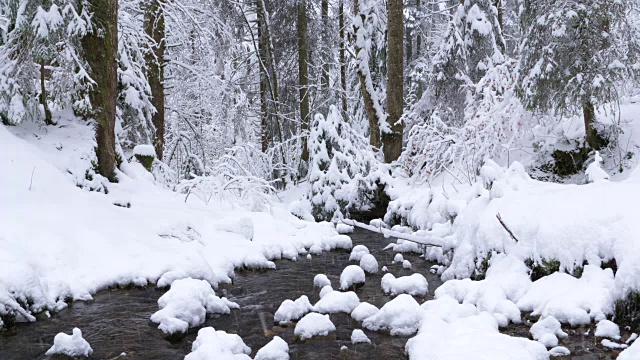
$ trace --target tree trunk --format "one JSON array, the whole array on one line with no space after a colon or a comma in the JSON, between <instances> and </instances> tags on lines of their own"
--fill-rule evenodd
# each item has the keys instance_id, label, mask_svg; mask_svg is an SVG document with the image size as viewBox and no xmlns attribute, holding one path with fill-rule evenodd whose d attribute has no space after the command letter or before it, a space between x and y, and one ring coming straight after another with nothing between
<instances>
[{"instance_id":1,"label":"tree trunk","mask_svg":"<svg viewBox=\"0 0 640 360\"><path fill-rule=\"evenodd\" d=\"M339 7L340 48L339 52L340 70L341 97L343 118L346 122L348 118L347 113L347 97L346 74L346 70L345 49L346 45L345 30L345 24L344 5L343 0L340 0Z\"/></svg>"},{"instance_id":2,"label":"tree trunk","mask_svg":"<svg viewBox=\"0 0 640 360\"><path fill-rule=\"evenodd\" d=\"M384 160L387 164L398 159L402 151L403 128L403 124L399 122L403 112L403 41L404 37L403 14L403 0L387 0L388 26L388 41L387 64L388 77L387 84L387 122L392 132L385 131L382 135Z\"/></svg>"},{"instance_id":3,"label":"tree trunk","mask_svg":"<svg viewBox=\"0 0 640 360\"><path fill-rule=\"evenodd\" d=\"M415 57L418 58L420 57L421 53L422 42L422 38L421 31L419 30L416 35L416 48ZM417 96L418 100L422 98L423 89L422 84L422 79L418 79ZM421 0L416 0L416 13L419 14L421 13Z\"/></svg>"},{"instance_id":4,"label":"tree trunk","mask_svg":"<svg viewBox=\"0 0 640 360\"><path fill-rule=\"evenodd\" d=\"M117 68L118 34L117 30L118 0L88 0L89 10L93 14L94 30L83 37L82 44L87 61L90 67L90 76L96 83L89 91L89 97L92 107L91 114L96 123L96 139L97 145L96 152L98 163L98 172L111 181L116 181L115 170L116 163L115 132L117 85Z\"/></svg>"},{"instance_id":5,"label":"tree trunk","mask_svg":"<svg viewBox=\"0 0 640 360\"><path fill-rule=\"evenodd\" d=\"M150 0L145 12L145 31L147 35L154 40L154 44L152 48L152 54L148 54L147 59L148 71L147 75L152 97L151 102L157 111L152 116L152 122L155 128L155 136L153 140L156 154L159 160L163 160L163 155L165 128L165 105L164 82L164 63L165 47L166 43L165 38L165 27L164 12L159 0Z\"/></svg>"},{"instance_id":6,"label":"tree trunk","mask_svg":"<svg viewBox=\"0 0 640 360\"><path fill-rule=\"evenodd\" d=\"M267 152L269 144L268 110L267 96L268 86L268 79L265 65L266 61L266 49L267 47L264 34L263 25L264 21L262 11L259 10L261 6L261 0L256 0L257 4L258 51L259 63L259 75L260 79L259 83L260 103L261 133L261 145L263 154Z\"/></svg>"},{"instance_id":7,"label":"tree trunk","mask_svg":"<svg viewBox=\"0 0 640 360\"><path fill-rule=\"evenodd\" d=\"M307 29L306 0L298 0L298 17L297 32L298 54L298 66L299 74L298 78L299 82L299 107L302 131L306 133L309 129L309 109L308 86L308 72L307 43L306 39ZM302 141L302 149L301 160L305 162L309 160L309 152L307 146L308 135L304 134Z\"/></svg>"},{"instance_id":8,"label":"tree trunk","mask_svg":"<svg viewBox=\"0 0 640 360\"><path fill-rule=\"evenodd\" d=\"M329 43L328 36L329 32L328 11L328 0L322 0L321 7L321 14L323 27L322 40L323 44L322 46L323 50L322 57L321 56L323 62L322 67L322 88L329 89L330 83L329 72L330 74L330 68Z\"/></svg>"},{"instance_id":9,"label":"tree trunk","mask_svg":"<svg viewBox=\"0 0 640 360\"><path fill-rule=\"evenodd\" d=\"M382 144L380 134L380 117L376 110L376 106L374 104L374 97L370 90L373 91L373 82L369 70L369 63L361 63L357 58L360 51L368 51L364 48L359 47L356 38L355 43L356 61L357 73L359 80L366 114L368 119L370 131L370 144L375 148L380 148ZM354 15L363 17L365 16L360 14L358 0L354 0Z\"/></svg>"},{"instance_id":10,"label":"tree trunk","mask_svg":"<svg viewBox=\"0 0 640 360\"><path fill-rule=\"evenodd\" d=\"M585 142L591 149L598 150L600 149L600 142L598 139L597 133L593 126L596 120L595 113L595 109L593 103L589 100L583 100L583 114L585 129Z\"/></svg>"},{"instance_id":11,"label":"tree trunk","mask_svg":"<svg viewBox=\"0 0 640 360\"><path fill-rule=\"evenodd\" d=\"M503 29L503 7L502 0L493 0L493 3L497 10L497 20L502 31Z\"/></svg>"},{"instance_id":12,"label":"tree trunk","mask_svg":"<svg viewBox=\"0 0 640 360\"><path fill-rule=\"evenodd\" d=\"M44 61L40 61L40 81L41 89L40 98L40 102L43 108L45 118L44 119L46 125L55 125L52 119L52 115L50 109L48 108L46 91L45 80L45 66Z\"/></svg>"}]
</instances>

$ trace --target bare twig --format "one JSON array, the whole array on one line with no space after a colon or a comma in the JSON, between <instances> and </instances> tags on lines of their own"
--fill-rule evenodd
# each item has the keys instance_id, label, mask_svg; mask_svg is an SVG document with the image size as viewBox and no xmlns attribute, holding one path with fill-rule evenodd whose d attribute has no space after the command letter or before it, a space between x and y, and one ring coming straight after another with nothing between
<instances>
[{"instance_id":1,"label":"bare twig","mask_svg":"<svg viewBox=\"0 0 640 360\"><path fill-rule=\"evenodd\" d=\"M32 190L33 178L36 166L34 166L32 172L30 181L29 190L30 191Z\"/></svg>"},{"instance_id":2,"label":"bare twig","mask_svg":"<svg viewBox=\"0 0 640 360\"><path fill-rule=\"evenodd\" d=\"M516 243L520 241L515 237L515 236L513 233L507 226L503 220L500 214L498 213L496 216L496 217L501 225L507 232L510 236Z\"/></svg>"}]
</instances>

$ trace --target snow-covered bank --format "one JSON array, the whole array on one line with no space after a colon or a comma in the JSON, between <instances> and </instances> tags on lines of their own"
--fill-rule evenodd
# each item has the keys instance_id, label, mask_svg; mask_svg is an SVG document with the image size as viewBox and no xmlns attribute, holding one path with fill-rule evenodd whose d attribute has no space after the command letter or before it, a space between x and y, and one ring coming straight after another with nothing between
<instances>
[{"instance_id":1,"label":"snow-covered bank","mask_svg":"<svg viewBox=\"0 0 640 360\"><path fill-rule=\"evenodd\" d=\"M211 202L208 206L193 195L185 201L185 195L166 190L154 184L152 176L138 163L123 164L124 173L119 173L119 184L106 184L108 194L86 191L75 186L81 181L97 181L84 178L84 169L89 168L92 155L91 127L70 122L63 127L50 127L47 135L37 128L0 126L0 239L0 317L15 316L18 321L35 320L34 313L46 310L59 310L67 306L66 300L89 300L96 291L112 286L157 284L165 287L177 279L189 277L206 280L215 287L219 282L230 282L235 267L272 268L276 265L270 260L284 258L295 260L312 246L325 250L351 247L349 238L338 234L332 226L303 221L290 214L282 204L273 203L264 211L251 212L231 202ZM247 239L247 223L253 227L252 240Z\"/></svg>"}]
</instances>

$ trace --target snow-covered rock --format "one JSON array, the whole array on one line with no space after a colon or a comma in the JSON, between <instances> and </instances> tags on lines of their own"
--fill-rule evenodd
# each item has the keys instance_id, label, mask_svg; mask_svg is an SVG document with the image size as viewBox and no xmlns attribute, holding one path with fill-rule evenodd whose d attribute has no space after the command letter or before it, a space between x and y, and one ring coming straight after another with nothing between
<instances>
[{"instance_id":1,"label":"snow-covered rock","mask_svg":"<svg viewBox=\"0 0 640 360\"><path fill-rule=\"evenodd\" d=\"M93 350L88 342L82 337L81 329L75 328L72 331L72 335L68 335L64 333L58 333L54 338L54 344L46 353L47 356L58 354L65 355L71 357L89 357L93 352Z\"/></svg>"},{"instance_id":2,"label":"snow-covered rock","mask_svg":"<svg viewBox=\"0 0 640 360\"><path fill-rule=\"evenodd\" d=\"M287 343L283 339L278 336L274 336L274 338L257 352L254 360L289 360L289 348Z\"/></svg>"},{"instance_id":3,"label":"snow-covered rock","mask_svg":"<svg viewBox=\"0 0 640 360\"><path fill-rule=\"evenodd\" d=\"M158 328L164 332L169 334L186 332L191 327L199 326L204 323L207 314L213 313L228 314L232 308L240 308L237 304L226 299L217 297L211 285L206 281L187 278L174 281L171 286L170 290L158 299L159 310L151 316L151 321L159 324Z\"/></svg>"},{"instance_id":4,"label":"snow-covered rock","mask_svg":"<svg viewBox=\"0 0 640 360\"><path fill-rule=\"evenodd\" d=\"M309 313L302 318L296 325L293 334L303 340L305 340L315 336L327 336L331 332L335 331L336 329L334 325L331 321L328 315L324 315L316 313Z\"/></svg>"},{"instance_id":5,"label":"snow-covered rock","mask_svg":"<svg viewBox=\"0 0 640 360\"><path fill-rule=\"evenodd\" d=\"M303 295L294 301L288 299L282 302L274 315L274 321L280 324L286 324L299 319L314 309L306 295Z\"/></svg>"},{"instance_id":6,"label":"snow-covered rock","mask_svg":"<svg viewBox=\"0 0 640 360\"><path fill-rule=\"evenodd\" d=\"M187 355L183 360L217 360L221 359L238 360L250 360L249 354L251 353L251 349L244 343L240 336L234 334L230 334L223 331L217 331L211 327L206 327L199 330L196 340L192 343L192 352Z\"/></svg>"},{"instance_id":7,"label":"snow-covered rock","mask_svg":"<svg viewBox=\"0 0 640 360\"><path fill-rule=\"evenodd\" d=\"M328 285L330 286L331 284L331 282L325 274L318 274L314 277L313 284L314 282L314 287L318 287L321 288Z\"/></svg>"},{"instance_id":8,"label":"snow-covered rock","mask_svg":"<svg viewBox=\"0 0 640 360\"><path fill-rule=\"evenodd\" d=\"M360 303L358 296L352 291L347 292L331 291L324 295L313 307L314 311L325 314L330 313L344 312L350 314Z\"/></svg>"},{"instance_id":9,"label":"snow-covered rock","mask_svg":"<svg viewBox=\"0 0 640 360\"><path fill-rule=\"evenodd\" d=\"M360 260L360 266L365 272L370 273L377 273L378 271L378 263L374 256L370 254L364 254Z\"/></svg>"},{"instance_id":10,"label":"snow-covered rock","mask_svg":"<svg viewBox=\"0 0 640 360\"><path fill-rule=\"evenodd\" d=\"M336 229L339 234L348 234L353 233L354 229L354 227L346 224L340 223L336 225Z\"/></svg>"},{"instance_id":11,"label":"snow-covered rock","mask_svg":"<svg viewBox=\"0 0 640 360\"><path fill-rule=\"evenodd\" d=\"M605 319L598 322L594 335L594 336L599 337L604 337L616 340L620 340L621 336L620 335L620 331L619 326L611 321Z\"/></svg>"},{"instance_id":12,"label":"snow-covered rock","mask_svg":"<svg viewBox=\"0 0 640 360\"><path fill-rule=\"evenodd\" d=\"M380 310L375 306L366 302L361 302L351 313L351 317L358 321L363 321L368 318L376 314Z\"/></svg>"},{"instance_id":13,"label":"snow-covered rock","mask_svg":"<svg viewBox=\"0 0 640 360\"><path fill-rule=\"evenodd\" d=\"M327 285L323 287L322 288L319 293L319 297L322 298L328 293L334 291L331 285Z\"/></svg>"},{"instance_id":14,"label":"snow-covered rock","mask_svg":"<svg viewBox=\"0 0 640 360\"><path fill-rule=\"evenodd\" d=\"M558 338L565 338L569 335L563 331L562 331L560 322L552 316L547 317L539 320L530 328L530 332L534 340L537 340L548 348L552 348L558 346Z\"/></svg>"},{"instance_id":15,"label":"snow-covered rock","mask_svg":"<svg viewBox=\"0 0 640 360\"><path fill-rule=\"evenodd\" d=\"M371 343L371 341L361 329L354 329L352 332L351 337L351 341L353 344L364 343Z\"/></svg>"},{"instance_id":16,"label":"snow-covered rock","mask_svg":"<svg viewBox=\"0 0 640 360\"><path fill-rule=\"evenodd\" d=\"M592 182L591 183L599 181L605 181L610 179L609 175L606 171L602 169L601 165L603 161L602 157L600 155L599 151L596 150L594 160L587 168L585 172L586 177L588 182Z\"/></svg>"},{"instance_id":17,"label":"snow-covered rock","mask_svg":"<svg viewBox=\"0 0 640 360\"><path fill-rule=\"evenodd\" d=\"M381 219L374 219L370 221L369 225L380 228L388 228L388 225Z\"/></svg>"},{"instance_id":18,"label":"snow-covered rock","mask_svg":"<svg viewBox=\"0 0 640 360\"><path fill-rule=\"evenodd\" d=\"M369 250L366 246L362 245L356 245L352 250L350 254L349 261L360 261L362 257L366 254L370 254Z\"/></svg>"},{"instance_id":19,"label":"snow-covered rock","mask_svg":"<svg viewBox=\"0 0 640 360\"><path fill-rule=\"evenodd\" d=\"M387 273L382 278L381 285L384 292L392 295L407 294L415 296L425 296L428 292L428 283L425 277L419 273L415 273L409 276L405 276L397 278L392 273Z\"/></svg>"},{"instance_id":20,"label":"snow-covered rock","mask_svg":"<svg viewBox=\"0 0 640 360\"><path fill-rule=\"evenodd\" d=\"M394 256L393 263L402 263L404 260L403 255L400 253L398 253Z\"/></svg>"},{"instance_id":21,"label":"snow-covered rock","mask_svg":"<svg viewBox=\"0 0 640 360\"><path fill-rule=\"evenodd\" d=\"M549 350L549 355L554 357L561 356L567 356L571 354L570 350L568 348L561 346L557 346Z\"/></svg>"},{"instance_id":22,"label":"snow-covered rock","mask_svg":"<svg viewBox=\"0 0 640 360\"><path fill-rule=\"evenodd\" d=\"M621 352L617 359L618 360L631 360L640 359L640 341L636 340L628 347L628 348Z\"/></svg>"},{"instance_id":23,"label":"snow-covered rock","mask_svg":"<svg viewBox=\"0 0 640 360\"><path fill-rule=\"evenodd\" d=\"M612 341L608 339L604 339L601 341L601 345L610 349L624 349L628 347L630 347L626 344L622 344L615 342Z\"/></svg>"},{"instance_id":24,"label":"snow-covered rock","mask_svg":"<svg viewBox=\"0 0 640 360\"><path fill-rule=\"evenodd\" d=\"M364 270L360 266L354 265L348 265L342 272L340 276L340 289L346 290L354 286L360 285L364 283L366 279Z\"/></svg>"},{"instance_id":25,"label":"snow-covered rock","mask_svg":"<svg viewBox=\"0 0 640 360\"><path fill-rule=\"evenodd\" d=\"M420 306L413 297L407 294L401 294L386 304L376 313L363 321L363 327L373 331L381 331L388 330L391 335L412 335L417 331L422 317Z\"/></svg>"},{"instance_id":26,"label":"snow-covered rock","mask_svg":"<svg viewBox=\"0 0 640 360\"><path fill-rule=\"evenodd\" d=\"M404 260L402 263L404 269L411 269L412 267L412 265L410 261L408 260Z\"/></svg>"}]
</instances>

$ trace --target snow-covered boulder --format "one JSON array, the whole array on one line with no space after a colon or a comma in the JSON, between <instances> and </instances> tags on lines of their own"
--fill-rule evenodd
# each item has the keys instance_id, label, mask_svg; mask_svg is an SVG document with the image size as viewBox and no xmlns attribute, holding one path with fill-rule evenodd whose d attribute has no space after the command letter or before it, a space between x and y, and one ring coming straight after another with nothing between
<instances>
[{"instance_id":1,"label":"snow-covered boulder","mask_svg":"<svg viewBox=\"0 0 640 360\"><path fill-rule=\"evenodd\" d=\"M361 329L354 329L351 335L351 341L353 344L364 343L371 343L371 341Z\"/></svg>"},{"instance_id":2,"label":"snow-covered boulder","mask_svg":"<svg viewBox=\"0 0 640 360\"><path fill-rule=\"evenodd\" d=\"M360 261L362 257L366 254L370 254L369 250L366 246L362 245L356 245L352 250L349 259L349 261Z\"/></svg>"},{"instance_id":3,"label":"snow-covered boulder","mask_svg":"<svg viewBox=\"0 0 640 360\"><path fill-rule=\"evenodd\" d=\"M393 263L402 263L404 260L403 255L400 253L398 253L394 256Z\"/></svg>"},{"instance_id":4,"label":"snow-covered boulder","mask_svg":"<svg viewBox=\"0 0 640 360\"><path fill-rule=\"evenodd\" d=\"M345 290L365 284L365 279L366 279L364 270L360 266L354 265L348 265L342 272L340 278L340 289Z\"/></svg>"},{"instance_id":5,"label":"snow-covered boulder","mask_svg":"<svg viewBox=\"0 0 640 360\"><path fill-rule=\"evenodd\" d=\"M347 292L331 291L323 296L313 307L314 311L325 314L343 312L350 314L360 303L358 296L352 291Z\"/></svg>"},{"instance_id":6,"label":"snow-covered boulder","mask_svg":"<svg viewBox=\"0 0 640 360\"><path fill-rule=\"evenodd\" d=\"M289 360L289 348L287 343L279 336L275 336L274 338L257 352L254 360Z\"/></svg>"},{"instance_id":7,"label":"snow-covered boulder","mask_svg":"<svg viewBox=\"0 0 640 360\"><path fill-rule=\"evenodd\" d=\"M328 285L330 286L331 284L331 282L325 274L318 274L314 277L313 284L314 282L314 287L319 287L321 288Z\"/></svg>"},{"instance_id":8,"label":"snow-covered boulder","mask_svg":"<svg viewBox=\"0 0 640 360\"><path fill-rule=\"evenodd\" d=\"M93 352L93 350L87 341L82 336L82 331L78 328L74 328L72 331L72 335L68 335L64 333L58 333L54 338L54 345L47 351L45 355L49 356L57 354L65 355L71 357L89 357Z\"/></svg>"},{"instance_id":9,"label":"snow-covered boulder","mask_svg":"<svg viewBox=\"0 0 640 360\"><path fill-rule=\"evenodd\" d=\"M339 234L346 234L353 233L354 229L354 227L346 224L340 223L336 225L336 229Z\"/></svg>"},{"instance_id":10,"label":"snow-covered boulder","mask_svg":"<svg viewBox=\"0 0 640 360\"><path fill-rule=\"evenodd\" d=\"M332 287L329 285L323 286L319 293L319 297L322 298L327 294L330 292L334 291Z\"/></svg>"},{"instance_id":11,"label":"snow-covered boulder","mask_svg":"<svg viewBox=\"0 0 640 360\"><path fill-rule=\"evenodd\" d=\"M324 315L316 313L309 313L302 318L296 325L293 334L303 340L305 340L315 336L327 336L331 332L335 331L336 328L329 318L329 315Z\"/></svg>"},{"instance_id":12,"label":"snow-covered boulder","mask_svg":"<svg viewBox=\"0 0 640 360\"><path fill-rule=\"evenodd\" d=\"M384 292L392 295L407 294L415 296L425 296L428 292L428 283L425 277L418 273L413 274L409 276L405 276L397 278L392 273L387 273L382 278L381 285Z\"/></svg>"},{"instance_id":13,"label":"snow-covered boulder","mask_svg":"<svg viewBox=\"0 0 640 360\"><path fill-rule=\"evenodd\" d=\"M155 313L151 316L151 321L159 324L159 329L168 334L180 333L184 333L191 327L202 325L205 321L207 313L213 313L228 314L232 308L239 308L238 304L216 296L214 291L210 284L206 281L187 278L174 281L169 291L159 298L158 303L160 310Z\"/></svg>"},{"instance_id":14,"label":"snow-covered boulder","mask_svg":"<svg viewBox=\"0 0 640 360\"><path fill-rule=\"evenodd\" d=\"M544 345L548 348L555 348L558 344L558 338L565 338L569 335L563 331L562 331L560 322L553 317L549 316L550 317L542 318L531 327L530 332L534 340L536 340Z\"/></svg>"},{"instance_id":15,"label":"snow-covered boulder","mask_svg":"<svg viewBox=\"0 0 640 360\"><path fill-rule=\"evenodd\" d=\"M220 359L239 360L252 360L249 356L251 350L243 341L241 337L235 334L230 334L223 331L217 331L212 327L206 327L199 330L196 340L192 343L192 352L185 357L184 360L216 360Z\"/></svg>"},{"instance_id":16,"label":"snow-covered boulder","mask_svg":"<svg viewBox=\"0 0 640 360\"><path fill-rule=\"evenodd\" d=\"M368 318L376 314L380 310L375 306L366 302L361 302L351 313L351 317L357 321L363 321Z\"/></svg>"},{"instance_id":17,"label":"snow-covered boulder","mask_svg":"<svg viewBox=\"0 0 640 360\"><path fill-rule=\"evenodd\" d=\"M305 295L303 295L294 301L288 299L282 302L274 315L274 322L281 324L286 324L299 319L306 314L313 310L313 307L309 301L308 297Z\"/></svg>"},{"instance_id":18,"label":"snow-covered boulder","mask_svg":"<svg viewBox=\"0 0 640 360\"><path fill-rule=\"evenodd\" d=\"M404 269L411 269L412 267L412 265L410 261L408 260L404 260L402 263Z\"/></svg>"},{"instance_id":19,"label":"snow-covered boulder","mask_svg":"<svg viewBox=\"0 0 640 360\"><path fill-rule=\"evenodd\" d=\"M383 306L377 313L363 321L363 327L373 331L389 331L391 335L413 335L418 329L422 316L422 310L417 302L412 296L405 294L401 294Z\"/></svg>"},{"instance_id":20,"label":"snow-covered boulder","mask_svg":"<svg viewBox=\"0 0 640 360\"><path fill-rule=\"evenodd\" d=\"M605 320L598 321L594 336L599 337L604 337L616 340L621 339L619 326L613 322L605 319Z\"/></svg>"},{"instance_id":21,"label":"snow-covered boulder","mask_svg":"<svg viewBox=\"0 0 640 360\"><path fill-rule=\"evenodd\" d=\"M378 272L378 268L379 266L377 261L373 255L369 254L364 254L360 260L360 266L365 272L370 273L376 273Z\"/></svg>"}]
</instances>

